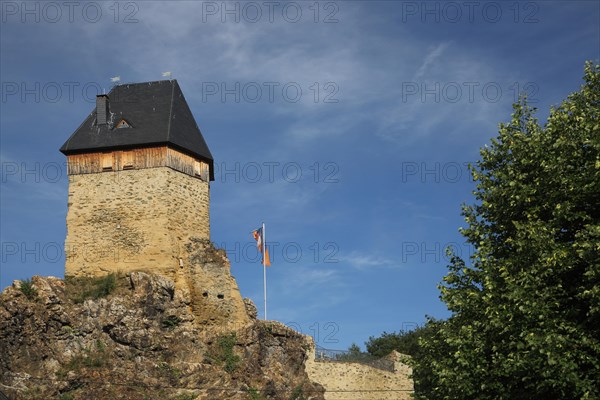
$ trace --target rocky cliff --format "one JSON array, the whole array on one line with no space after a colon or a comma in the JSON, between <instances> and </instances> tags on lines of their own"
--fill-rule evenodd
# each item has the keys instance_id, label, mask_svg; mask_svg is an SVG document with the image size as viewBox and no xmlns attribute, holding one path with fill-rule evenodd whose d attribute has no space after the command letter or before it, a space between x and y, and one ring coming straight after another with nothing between
<instances>
[{"instance_id":1,"label":"rocky cliff","mask_svg":"<svg viewBox=\"0 0 600 400\"><path fill-rule=\"evenodd\" d=\"M323 399L323 387L309 380L305 367L311 344L310 339L291 330L281 324L256 320L256 309L249 300L243 302L245 316L239 317L239 310L223 309L221 313L210 296L229 295L214 289L202 291L201 282L191 281L187 286L163 276L142 272L130 272L126 274L86 279L61 279L50 277L35 277L30 281L17 281L0 294L0 390L11 399L180 399ZM193 261L201 268L210 268L211 255ZM228 313L236 318L225 323L220 319Z\"/></svg>"}]
</instances>

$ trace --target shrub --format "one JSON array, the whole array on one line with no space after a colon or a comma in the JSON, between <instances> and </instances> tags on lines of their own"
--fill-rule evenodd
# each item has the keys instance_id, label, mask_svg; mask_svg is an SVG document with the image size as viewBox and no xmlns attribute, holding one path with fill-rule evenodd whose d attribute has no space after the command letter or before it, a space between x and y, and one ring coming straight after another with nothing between
<instances>
[{"instance_id":1,"label":"shrub","mask_svg":"<svg viewBox=\"0 0 600 400\"><path fill-rule=\"evenodd\" d=\"M162 326L163 328L172 329L178 326L182 321L180 318L174 315L170 315L162 320Z\"/></svg>"},{"instance_id":2,"label":"shrub","mask_svg":"<svg viewBox=\"0 0 600 400\"><path fill-rule=\"evenodd\" d=\"M241 359L233 350L236 343L237 338L235 332L225 335L220 336L217 340L216 345L216 350L212 352L211 357L216 360L219 364L224 365L224 370L230 373L236 370Z\"/></svg>"},{"instance_id":3,"label":"shrub","mask_svg":"<svg viewBox=\"0 0 600 400\"><path fill-rule=\"evenodd\" d=\"M306 397L304 396L303 389L302 385L299 385L293 390L291 395L289 398L289 400L306 400Z\"/></svg>"},{"instance_id":4,"label":"shrub","mask_svg":"<svg viewBox=\"0 0 600 400\"><path fill-rule=\"evenodd\" d=\"M183 373L182 371L166 362L162 362L156 366L162 374L167 378L171 385L175 386L179 383L179 379L182 377Z\"/></svg>"},{"instance_id":5,"label":"shrub","mask_svg":"<svg viewBox=\"0 0 600 400\"><path fill-rule=\"evenodd\" d=\"M27 279L22 281L21 280L20 290L29 300L33 299L37 297L37 291L33 286L31 279Z\"/></svg>"},{"instance_id":6,"label":"shrub","mask_svg":"<svg viewBox=\"0 0 600 400\"><path fill-rule=\"evenodd\" d=\"M249 400L264 400L264 398L256 388L253 388L251 387L247 389L248 397Z\"/></svg>"}]
</instances>

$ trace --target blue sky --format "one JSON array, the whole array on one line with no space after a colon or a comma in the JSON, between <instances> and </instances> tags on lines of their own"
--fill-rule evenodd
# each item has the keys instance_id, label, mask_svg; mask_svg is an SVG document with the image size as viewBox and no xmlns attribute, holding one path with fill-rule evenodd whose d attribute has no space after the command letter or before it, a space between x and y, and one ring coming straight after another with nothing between
<instances>
[{"instance_id":1,"label":"blue sky","mask_svg":"<svg viewBox=\"0 0 600 400\"><path fill-rule=\"evenodd\" d=\"M479 148L496 135L499 122L508 120L517 93L525 91L545 118L549 108L580 87L585 60L600 60L600 3L593 1L483 2L400 2L385 1L238 3L177 1L85 2L2 2L0 11L1 149L1 255L0 288L33 275L63 276L67 180L59 148L92 109L95 94L111 87L110 77L121 76L121 83L161 80L161 72L171 71L184 93L216 161L216 181L211 184L211 240L227 250L242 294L253 299L262 313L262 271L249 233L265 221L274 265L268 270L269 316L314 336L319 346L341 350L378 334L421 325L426 315L442 318L448 315L435 287L447 270L444 248L450 245L466 258L472 251L457 232L461 225L460 204L471 201L472 184L465 164L477 160Z\"/></svg>"}]
</instances>

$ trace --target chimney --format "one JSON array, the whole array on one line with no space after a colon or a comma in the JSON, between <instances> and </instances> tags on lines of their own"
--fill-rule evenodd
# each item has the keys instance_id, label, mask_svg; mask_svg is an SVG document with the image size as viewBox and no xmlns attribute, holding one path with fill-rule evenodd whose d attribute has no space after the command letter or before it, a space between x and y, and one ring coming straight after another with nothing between
<instances>
[{"instance_id":1,"label":"chimney","mask_svg":"<svg viewBox=\"0 0 600 400\"><path fill-rule=\"evenodd\" d=\"M96 100L96 110L97 118L96 116L98 126L102 125L106 125L108 123L109 115L109 99L107 94L103 94L101 95L97 95Z\"/></svg>"}]
</instances>

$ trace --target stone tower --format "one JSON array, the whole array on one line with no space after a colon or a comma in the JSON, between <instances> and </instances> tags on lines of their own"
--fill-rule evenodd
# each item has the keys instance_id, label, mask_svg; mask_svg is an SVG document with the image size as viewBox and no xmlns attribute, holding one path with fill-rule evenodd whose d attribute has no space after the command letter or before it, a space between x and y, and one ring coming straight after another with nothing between
<instances>
[{"instance_id":1,"label":"stone tower","mask_svg":"<svg viewBox=\"0 0 600 400\"><path fill-rule=\"evenodd\" d=\"M117 85L108 94L97 96L95 108L59 150L67 156L69 182L65 276L95 276L113 272L140 269L171 276L188 262L189 255L185 245L192 239L210 239L209 210L209 182L214 180L212 156L176 80Z\"/></svg>"}]
</instances>

